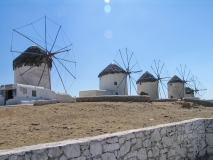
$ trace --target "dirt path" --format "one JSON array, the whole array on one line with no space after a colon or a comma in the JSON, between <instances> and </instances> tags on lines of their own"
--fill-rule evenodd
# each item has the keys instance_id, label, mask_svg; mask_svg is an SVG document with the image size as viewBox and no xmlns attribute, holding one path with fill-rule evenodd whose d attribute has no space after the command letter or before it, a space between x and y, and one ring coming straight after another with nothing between
<instances>
[{"instance_id":1,"label":"dirt path","mask_svg":"<svg viewBox=\"0 0 213 160\"><path fill-rule=\"evenodd\" d=\"M24 146L42 143L58 141L69 139L86 137L115 132L139 128L161 124L180 121L195 118L208 117L213 119L213 108L193 105L184 107L178 102L164 102L142 103L105 102L86 102L84 103L60 104L40 106L26 106L4 107L0 107L0 149L7 149Z\"/></svg>"}]
</instances>

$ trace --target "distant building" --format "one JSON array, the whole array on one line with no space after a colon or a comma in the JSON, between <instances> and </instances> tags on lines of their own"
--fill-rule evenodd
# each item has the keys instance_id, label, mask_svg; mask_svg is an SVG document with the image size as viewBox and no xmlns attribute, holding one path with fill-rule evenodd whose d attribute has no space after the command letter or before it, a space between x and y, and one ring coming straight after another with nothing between
<instances>
[{"instance_id":1,"label":"distant building","mask_svg":"<svg viewBox=\"0 0 213 160\"><path fill-rule=\"evenodd\" d=\"M179 99L184 98L184 91L185 93L184 87L184 83L178 76L174 75L169 81L167 84L168 88L168 98L175 98Z\"/></svg>"},{"instance_id":2,"label":"distant building","mask_svg":"<svg viewBox=\"0 0 213 160\"><path fill-rule=\"evenodd\" d=\"M147 71L137 80L136 85L137 83L137 92L139 96L141 92L143 92L147 93L150 97L151 100L159 99L158 90L158 80L151 74Z\"/></svg>"}]
</instances>

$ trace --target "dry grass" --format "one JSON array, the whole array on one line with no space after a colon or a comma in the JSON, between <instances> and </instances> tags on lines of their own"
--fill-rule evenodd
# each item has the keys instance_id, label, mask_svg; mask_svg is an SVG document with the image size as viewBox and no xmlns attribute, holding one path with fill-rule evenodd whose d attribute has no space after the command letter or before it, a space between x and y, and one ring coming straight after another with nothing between
<instances>
[{"instance_id":1,"label":"dry grass","mask_svg":"<svg viewBox=\"0 0 213 160\"><path fill-rule=\"evenodd\" d=\"M85 102L83 103L59 104L40 106L26 106L4 107L0 107L0 149L8 149L23 146L69 139L86 137L132 129L141 128L161 124L180 121L195 118L213 118L213 108L200 106L191 103L188 105L182 105L181 102L155 102L151 103L121 102Z\"/></svg>"}]
</instances>

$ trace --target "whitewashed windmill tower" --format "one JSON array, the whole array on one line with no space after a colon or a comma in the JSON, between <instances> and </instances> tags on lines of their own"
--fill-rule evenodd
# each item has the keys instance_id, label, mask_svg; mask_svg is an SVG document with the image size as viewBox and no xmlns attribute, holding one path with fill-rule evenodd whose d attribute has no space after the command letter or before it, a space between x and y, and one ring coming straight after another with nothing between
<instances>
[{"instance_id":1,"label":"whitewashed windmill tower","mask_svg":"<svg viewBox=\"0 0 213 160\"><path fill-rule=\"evenodd\" d=\"M127 95L128 93L127 80L127 76L126 71L117 65L113 63L110 63L103 71L102 70L98 76L99 78L99 88L100 90L115 91L117 95Z\"/></svg>"},{"instance_id":2,"label":"whitewashed windmill tower","mask_svg":"<svg viewBox=\"0 0 213 160\"><path fill-rule=\"evenodd\" d=\"M52 62L51 59L48 58L44 55L46 55L45 51L41 49L37 46L32 46L28 48L15 59L13 60L14 78L14 83L26 84L29 85L45 87L46 88L51 89L50 76L50 71L52 66Z\"/></svg>"},{"instance_id":3,"label":"whitewashed windmill tower","mask_svg":"<svg viewBox=\"0 0 213 160\"><path fill-rule=\"evenodd\" d=\"M140 96L141 91L142 92L143 92L147 93L150 97L151 100L159 99L158 90L158 80L151 74L147 71L137 80L136 85L137 83L137 91Z\"/></svg>"},{"instance_id":4,"label":"whitewashed windmill tower","mask_svg":"<svg viewBox=\"0 0 213 160\"><path fill-rule=\"evenodd\" d=\"M167 84L168 88L168 98L178 98L176 99L184 98L184 81L179 78L178 76L174 75L168 82Z\"/></svg>"}]
</instances>

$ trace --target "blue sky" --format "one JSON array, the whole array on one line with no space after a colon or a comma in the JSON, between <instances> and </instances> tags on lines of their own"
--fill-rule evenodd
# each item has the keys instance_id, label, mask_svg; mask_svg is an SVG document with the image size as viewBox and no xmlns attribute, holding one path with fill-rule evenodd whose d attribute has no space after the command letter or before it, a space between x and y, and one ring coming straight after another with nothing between
<instances>
[{"instance_id":1,"label":"blue sky","mask_svg":"<svg viewBox=\"0 0 213 160\"><path fill-rule=\"evenodd\" d=\"M208 99L213 99L213 76L212 72L213 66L213 4L213 0L115 0L111 0L107 3L103 0L38 0L0 0L0 17L1 23L0 32L1 38L0 42L2 59L0 59L0 84L4 84L13 83L13 70L12 65L13 57L10 51L12 35L12 30L19 27L32 22L46 15L47 17L61 25L66 34L69 38L73 45L73 50L77 64L76 69L77 78L68 93L77 97L80 90L99 89L99 83L98 75L107 65L113 61L119 49L128 47L133 52L139 63L141 70L146 71L152 71L150 67L154 59L158 59L165 62L167 68L170 76L177 74L176 68L181 64L186 64L189 69L191 69L192 74L196 76L207 90L203 98ZM135 75L135 79L139 79L140 75ZM21 46L22 40L16 43ZM107 4L109 10L105 9Z\"/></svg>"}]
</instances>

